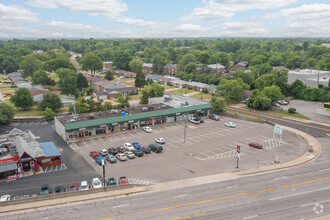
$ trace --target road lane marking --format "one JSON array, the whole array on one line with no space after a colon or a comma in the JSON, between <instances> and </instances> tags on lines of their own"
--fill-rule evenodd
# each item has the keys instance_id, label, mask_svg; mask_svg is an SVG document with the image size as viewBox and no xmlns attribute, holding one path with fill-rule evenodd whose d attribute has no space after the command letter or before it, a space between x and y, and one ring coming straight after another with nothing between
<instances>
[{"instance_id":1,"label":"road lane marking","mask_svg":"<svg viewBox=\"0 0 330 220\"><path fill-rule=\"evenodd\" d=\"M288 185L280 186L275 187L257 191L254 192L242 193L229 196L217 198L196 202L183 204L175 206L168 207L157 209L144 211L135 213L127 214L122 215L114 217L103 219L105 220L109 220L127 217L157 212L169 210L184 207L196 205L204 204L217 201L234 198L242 196L246 196L256 194L267 192L279 189L289 188L289 187L302 185L310 183L313 183L330 179L330 177L326 177L324 178L316 179L303 182L296 183Z\"/></svg>"},{"instance_id":2,"label":"road lane marking","mask_svg":"<svg viewBox=\"0 0 330 220\"><path fill-rule=\"evenodd\" d=\"M274 180L276 180L288 178L287 176L283 176L283 177L274 178Z\"/></svg>"},{"instance_id":3,"label":"road lane marking","mask_svg":"<svg viewBox=\"0 0 330 220\"><path fill-rule=\"evenodd\" d=\"M200 214L195 214L187 216L182 217L178 217L167 219L168 220L176 220L188 218L193 217L200 216L205 214L207 213L198 213Z\"/></svg>"},{"instance_id":4,"label":"road lane marking","mask_svg":"<svg viewBox=\"0 0 330 220\"><path fill-rule=\"evenodd\" d=\"M117 208L126 207L130 205L128 204L124 204L122 205L114 206L111 208Z\"/></svg>"},{"instance_id":5,"label":"road lane marking","mask_svg":"<svg viewBox=\"0 0 330 220\"><path fill-rule=\"evenodd\" d=\"M248 219L255 218L259 216L260 215L255 215L251 216L242 218L243 220Z\"/></svg>"},{"instance_id":6,"label":"road lane marking","mask_svg":"<svg viewBox=\"0 0 330 220\"><path fill-rule=\"evenodd\" d=\"M234 108L226 107L227 108L230 110L234 110L235 112L235 110L240 112L252 115L261 116L268 118L270 118L278 120L287 122L296 124L301 125L306 127L310 127L326 131L330 131L329 129L326 129L310 125L308 125L301 123L287 120L280 118L273 117L266 115L264 115L256 113L245 111L238 109Z\"/></svg>"},{"instance_id":7,"label":"road lane marking","mask_svg":"<svg viewBox=\"0 0 330 220\"><path fill-rule=\"evenodd\" d=\"M173 198L178 198L188 196L187 194L183 194L181 195L171 197Z\"/></svg>"},{"instance_id":8,"label":"road lane marking","mask_svg":"<svg viewBox=\"0 0 330 220\"><path fill-rule=\"evenodd\" d=\"M322 201L316 202L308 204L306 204L299 207L305 207L317 204L326 203L324 202L329 202L330 200L326 200Z\"/></svg>"},{"instance_id":9,"label":"road lane marking","mask_svg":"<svg viewBox=\"0 0 330 220\"><path fill-rule=\"evenodd\" d=\"M308 193L322 190L326 189L330 189L330 187L326 187L326 188L317 189L303 192L289 195L284 196L280 197L272 198L268 200L275 200L285 198L294 196L299 195L300 195Z\"/></svg>"}]
</instances>

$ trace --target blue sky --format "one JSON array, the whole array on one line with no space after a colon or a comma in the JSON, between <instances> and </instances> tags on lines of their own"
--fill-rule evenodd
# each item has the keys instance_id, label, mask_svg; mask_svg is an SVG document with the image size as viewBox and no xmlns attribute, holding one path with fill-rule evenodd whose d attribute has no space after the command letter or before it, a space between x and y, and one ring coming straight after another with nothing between
<instances>
[{"instance_id":1,"label":"blue sky","mask_svg":"<svg viewBox=\"0 0 330 220\"><path fill-rule=\"evenodd\" d=\"M330 37L330 0L318 0L314 1L308 0L0 0L0 38L91 38L133 38L142 37L146 38L181 37L326 37Z\"/></svg>"}]
</instances>

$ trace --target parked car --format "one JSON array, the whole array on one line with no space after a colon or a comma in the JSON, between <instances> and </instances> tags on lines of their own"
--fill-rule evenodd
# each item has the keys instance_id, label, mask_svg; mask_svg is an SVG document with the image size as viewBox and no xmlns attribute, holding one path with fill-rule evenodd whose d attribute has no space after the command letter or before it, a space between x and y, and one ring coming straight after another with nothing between
<instances>
[{"instance_id":1,"label":"parked car","mask_svg":"<svg viewBox=\"0 0 330 220\"><path fill-rule=\"evenodd\" d=\"M115 155L118 153L118 149L116 148L109 148L108 151L110 154Z\"/></svg>"},{"instance_id":2,"label":"parked car","mask_svg":"<svg viewBox=\"0 0 330 220\"><path fill-rule=\"evenodd\" d=\"M135 149L140 149L141 147L141 145L137 142L133 142L132 144Z\"/></svg>"},{"instance_id":3,"label":"parked car","mask_svg":"<svg viewBox=\"0 0 330 220\"><path fill-rule=\"evenodd\" d=\"M165 139L163 138L157 138L156 137L155 142L161 144L165 144Z\"/></svg>"},{"instance_id":4,"label":"parked car","mask_svg":"<svg viewBox=\"0 0 330 220\"><path fill-rule=\"evenodd\" d=\"M99 149L99 154L102 156L107 156L108 155L108 151L105 149L101 149L100 151Z\"/></svg>"},{"instance_id":5,"label":"parked car","mask_svg":"<svg viewBox=\"0 0 330 220\"><path fill-rule=\"evenodd\" d=\"M248 99L243 98L241 102L241 103L246 104L247 100Z\"/></svg>"},{"instance_id":6,"label":"parked car","mask_svg":"<svg viewBox=\"0 0 330 220\"><path fill-rule=\"evenodd\" d=\"M89 189L89 185L87 181L82 181L80 185L80 190L85 191L83 190L88 190Z\"/></svg>"},{"instance_id":7,"label":"parked car","mask_svg":"<svg viewBox=\"0 0 330 220\"><path fill-rule=\"evenodd\" d=\"M54 192L57 193L62 193L66 192L66 189L62 186L56 186Z\"/></svg>"},{"instance_id":8,"label":"parked car","mask_svg":"<svg viewBox=\"0 0 330 220\"><path fill-rule=\"evenodd\" d=\"M104 160L104 164L106 164L106 160L102 157L97 157L96 156L95 161L98 165L102 165L102 160Z\"/></svg>"},{"instance_id":9,"label":"parked car","mask_svg":"<svg viewBox=\"0 0 330 220\"><path fill-rule=\"evenodd\" d=\"M151 151L158 153L162 152L163 151L163 147L157 144L151 144L147 146L149 147Z\"/></svg>"},{"instance_id":10,"label":"parked car","mask_svg":"<svg viewBox=\"0 0 330 220\"><path fill-rule=\"evenodd\" d=\"M198 117L196 117L195 120L201 122L199 123L204 123L204 120L202 118Z\"/></svg>"},{"instance_id":11,"label":"parked car","mask_svg":"<svg viewBox=\"0 0 330 220\"><path fill-rule=\"evenodd\" d=\"M99 157L100 156L98 152L96 151L92 151L91 150L90 155L92 158Z\"/></svg>"},{"instance_id":12,"label":"parked car","mask_svg":"<svg viewBox=\"0 0 330 220\"><path fill-rule=\"evenodd\" d=\"M272 106L281 107L279 106L281 105L276 102L272 102L271 104Z\"/></svg>"},{"instance_id":13,"label":"parked car","mask_svg":"<svg viewBox=\"0 0 330 220\"><path fill-rule=\"evenodd\" d=\"M236 126L237 125L233 122L226 122L225 125L227 127L235 128Z\"/></svg>"},{"instance_id":14,"label":"parked car","mask_svg":"<svg viewBox=\"0 0 330 220\"><path fill-rule=\"evenodd\" d=\"M152 133L152 129L151 128L147 126L148 127L144 127L142 128L145 132L149 133Z\"/></svg>"},{"instance_id":15,"label":"parked car","mask_svg":"<svg viewBox=\"0 0 330 220\"><path fill-rule=\"evenodd\" d=\"M127 150L126 149L124 146L121 146L116 148L118 151L118 153L123 153Z\"/></svg>"},{"instance_id":16,"label":"parked car","mask_svg":"<svg viewBox=\"0 0 330 220\"><path fill-rule=\"evenodd\" d=\"M11 195L4 195L0 197L0 202L7 201L9 201L11 197L9 196Z\"/></svg>"},{"instance_id":17,"label":"parked car","mask_svg":"<svg viewBox=\"0 0 330 220\"><path fill-rule=\"evenodd\" d=\"M286 101L289 105L290 101L288 99L284 99L284 101Z\"/></svg>"},{"instance_id":18,"label":"parked car","mask_svg":"<svg viewBox=\"0 0 330 220\"><path fill-rule=\"evenodd\" d=\"M210 119L218 121L220 120L220 117L218 115L214 114L210 114L209 117Z\"/></svg>"},{"instance_id":19,"label":"parked car","mask_svg":"<svg viewBox=\"0 0 330 220\"><path fill-rule=\"evenodd\" d=\"M150 152L150 148L147 146L143 147L141 147L140 150L145 154L149 154Z\"/></svg>"},{"instance_id":20,"label":"parked car","mask_svg":"<svg viewBox=\"0 0 330 220\"><path fill-rule=\"evenodd\" d=\"M249 143L249 146L259 149L262 149L263 147L263 145L257 142L253 142Z\"/></svg>"},{"instance_id":21,"label":"parked car","mask_svg":"<svg viewBox=\"0 0 330 220\"><path fill-rule=\"evenodd\" d=\"M133 153L138 157L142 157L144 154L142 150L140 149L135 149L137 150L133 150L132 153Z\"/></svg>"},{"instance_id":22,"label":"parked car","mask_svg":"<svg viewBox=\"0 0 330 220\"><path fill-rule=\"evenodd\" d=\"M102 188L102 183L99 178L94 178L92 181L92 187L95 188Z\"/></svg>"},{"instance_id":23,"label":"parked car","mask_svg":"<svg viewBox=\"0 0 330 220\"><path fill-rule=\"evenodd\" d=\"M112 177L108 179L107 184L108 186L117 185L117 183L114 177Z\"/></svg>"},{"instance_id":24,"label":"parked car","mask_svg":"<svg viewBox=\"0 0 330 220\"><path fill-rule=\"evenodd\" d=\"M188 121L194 124L198 124L201 122L196 119L197 118L191 117L193 118L189 118Z\"/></svg>"},{"instance_id":25,"label":"parked car","mask_svg":"<svg viewBox=\"0 0 330 220\"><path fill-rule=\"evenodd\" d=\"M105 158L108 162L113 163L117 162L116 157L114 155L110 154L105 157Z\"/></svg>"},{"instance_id":26,"label":"parked car","mask_svg":"<svg viewBox=\"0 0 330 220\"><path fill-rule=\"evenodd\" d=\"M41 187L40 194L41 195L47 195L52 193L51 189L48 185L44 185Z\"/></svg>"},{"instance_id":27,"label":"parked car","mask_svg":"<svg viewBox=\"0 0 330 220\"><path fill-rule=\"evenodd\" d=\"M128 179L127 180L126 176L121 176L118 181L119 185L129 184Z\"/></svg>"},{"instance_id":28,"label":"parked car","mask_svg":"<svg viewBox=\"0 0 330 220\"><path fill-rule=\"evenodd\" d=\"M124 146L126 149L126 150L130 151L135 149L134 146L129 143L125 143Z\"/></svg>"},{"instance_id":29,"label":"parked car","mask_svg":"<svg viewBox=\"0 0 330 220\"><path fill-rule=\"evenodd\" d=\"M280 100L279 99L278 104L283 105L287 105L289 103L284 100Z\"/></svg>"},{"instance_id":30,"label":"parked car","mask_svg":"<svg viewBox=\"0 0 330 220\"><path fill-rule=\"evenodd\" d=\"M128 159L134 159L135 158L135 154L130 151L126 151L125 154Z\"/></svg>"},{"instance_id":31,"label":"parked car","mask_svg":"<svg viewBox=\"0 0 330 220\"><path fill-rule=\"evenodd\" d=\"M126 155L122 153L118 153L116 156L118 160L122 161L126 161L127 159L127 157L125 156Z\"/></svg>"},{"instance_id":32,"label":"parked car","mask_svg":"<svg viewBox=\"0 0 330 220\"><path fill-rule=\"evenodd\" d=\"M70 192L73 191L77 191L78 189L78 185L76 184L71 184L69 187L68 191Z\"/></svg>"}]
</instances>

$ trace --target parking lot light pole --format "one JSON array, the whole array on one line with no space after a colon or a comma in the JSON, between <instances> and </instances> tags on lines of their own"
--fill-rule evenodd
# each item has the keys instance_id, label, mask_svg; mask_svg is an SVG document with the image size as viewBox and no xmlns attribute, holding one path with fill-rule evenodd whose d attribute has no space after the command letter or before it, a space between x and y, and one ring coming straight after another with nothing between
<instances>
[{"instance_id":1,"label":"parking lot light pole","mask_svg":"<svg viewBox=\"0 0 330 220\"><path fill-rule=\"evenodd\" d=\"M185 120L184 129L184 142L186 142L186 133L187 121L188 117L186 112L185 116L186 116Z\"/></svg>"},{"instance_id":2,"label":"parking lot light pole","mask_svg":"<svg viewBox=\"0 0 330 220\"><path fill-rule=\"evenodd\" d=\"M105 163L104 159L102 159L103 173L103 187L105 187L106 186L105 181Z\"/></svg>"}]
</instances>

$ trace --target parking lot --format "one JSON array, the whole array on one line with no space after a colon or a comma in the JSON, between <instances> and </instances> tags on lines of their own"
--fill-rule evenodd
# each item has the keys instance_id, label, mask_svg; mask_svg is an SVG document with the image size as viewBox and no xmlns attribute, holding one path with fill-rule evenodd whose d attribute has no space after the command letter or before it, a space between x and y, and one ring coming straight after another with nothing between
<instances>
[{"instance_id":1,"label":"parking lot","mask_svg":"<svg viewBox=\"0 0 330 220\"><path fill-rule=\"evenodd\" d=\"M175 124L153 127L153 132L149 133L139 130L126 132L104 137L86 140L74 143L70 145L73 150L82 155L91 166L102 176L102 166L97 165L92 157L89 156L89 152L105 148L122 146L126 142L138 142L143 146L153 143L155 138L161 137L165 138L166 142L163 146L164 150L162 153L151 153L141 157L122 162L118 161L112 164L106 163L106 178L112 177L127 176L130 183L146 184L145 185L161 182L207 175L236 170L236 146L240 144L241 150L240 169L246 169L261 166L270 165L274 160L276 154L281 162L289 161L303 154L307 149L307 144L299 137L292 133L285 131L283 133L283 140L281 144L278 137L272 141L273 131L273 126L269 125L223 117L218 121L214 121L207 118L204 123L198 125L187 123L186 132L186 141L184 141L184 123ZM264 149L256 149L248 146L248 142L258 142L263 144ZM236 128L225 127L224 122L232 121L238 124Z\"/></svg>"}]
</instances>

